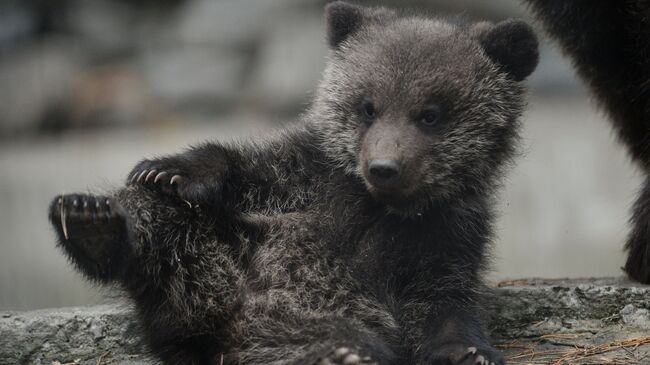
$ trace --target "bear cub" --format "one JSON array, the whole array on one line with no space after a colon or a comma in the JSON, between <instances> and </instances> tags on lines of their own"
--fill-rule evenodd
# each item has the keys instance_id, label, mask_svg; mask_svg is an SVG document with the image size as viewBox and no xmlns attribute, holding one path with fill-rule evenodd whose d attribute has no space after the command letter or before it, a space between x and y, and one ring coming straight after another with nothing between
<instances>
[{"instance_id":1,"label":"bear cub","mask_svg":"<svg viewBox=\"0 0 650 365\"><path fill-rule=\"evenodd\" d=\"M514 152L525 99L524 79L535 69L538 59L537 39L529 26L520 21L470 23L403 14L383 7L369 8L336 1L325 6L330 58L312 105L298 123L268 138L236 143L206 143L176 155L141 161L128 176L126 186L104 196L80 194L55 197L49 215L61 247L81 273L99 283L118 283L132 299L146 340L153 354L166 364L294 364L317 365L406 364L505 364L501 353L490 345L480 323L481 277L492 235L494 196Z\"/></svg>"}]
</instances>

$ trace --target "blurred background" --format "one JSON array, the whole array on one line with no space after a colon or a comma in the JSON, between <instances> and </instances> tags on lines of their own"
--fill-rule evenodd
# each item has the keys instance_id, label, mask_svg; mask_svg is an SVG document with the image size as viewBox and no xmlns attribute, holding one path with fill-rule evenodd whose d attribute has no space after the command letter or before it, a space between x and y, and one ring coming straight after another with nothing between
<instances>
[{"instance_id":1,"label":"blurred background","mask_svg":"<svg viewBox=\"0 0 650 365\"><path fill-rule=\"evenodd\" d=\"M254 136L296 119L309 101L323 68L326 52L321 0L2 0L0 10L0 311L99 303L108 300L104 292L81 279L57 249L45 213L51 198L64 192L97 191L121 184L133 165L143 157L177 152L186 146L208 139L225 139ZM604 115L600 113L555 46L542 36L541 64L530 80L530 105L524 119L522 154L503 191L491 280L524 277L572 277L621 275L628 211L641 179L617 142ZM435 0L394 1L380 3L439 14L464 14L467 18L500 20L511 17L530 18L525 8L516 0L481 1Z\"/></svg>"}]
</instances>

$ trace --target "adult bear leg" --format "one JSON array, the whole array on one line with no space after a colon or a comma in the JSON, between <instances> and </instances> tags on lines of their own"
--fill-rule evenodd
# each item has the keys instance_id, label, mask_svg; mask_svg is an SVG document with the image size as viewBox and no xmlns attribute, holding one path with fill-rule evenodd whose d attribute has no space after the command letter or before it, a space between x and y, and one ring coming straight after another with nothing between
<instances>
[{"instance_id":1,"label":"adult bear leg","mask_svg":"<svg viewBox=\"0 0 650 365\"><path fill-rule=\"evenodd\" d=\"M634 205L631 221L632 229L625 247L628 252L628 256L626 264L624 268L630 277L642 283L650 283L650 177L646 177L645 184Z\"/></svg>"},{"instance_id":2,"label":"adult bear leg","mask_svg":"<svg viewBox=\"0 0 650 365\"><path fill-rule=\"evenodd\" d=\"M554 0L525 0L552 37L556 39L573 62L579 74L608 113L621 140L625 142L632 157L647 171L650 167L650 127L650 104L648 96L648 81L650 77L650 58L646 56L650 45L650 8L646 2L641 0L624 1ZM650 231L648 227L650 220L650 188L646 180L646 185L636 201L631 222L633 226L626 247L629 255L624 269L633 280L650 284Z\"/></svg>"}]
</instances>

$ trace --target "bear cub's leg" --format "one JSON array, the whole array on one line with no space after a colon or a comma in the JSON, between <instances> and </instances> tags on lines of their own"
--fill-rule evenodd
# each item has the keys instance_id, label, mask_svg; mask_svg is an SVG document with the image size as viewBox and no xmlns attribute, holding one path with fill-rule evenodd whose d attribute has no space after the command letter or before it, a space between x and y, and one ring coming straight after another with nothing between
<instances>
[{"instance_id":1,"label":"bear cub's leg","mask_svg":"<svg viewBox=\"0 0 650 365\"><path fill-rule=\"evenodd\" d=\"M70 194L58 197L51 203L49 213L50 220L58 236L59 244L77 267L87 276L92 279L104 282L108 282L120 276L123 269L123 262L132 253L131 238L131 231L127 214L118 202L109 197L86 194Z\"/></svg>"}]
</instances>

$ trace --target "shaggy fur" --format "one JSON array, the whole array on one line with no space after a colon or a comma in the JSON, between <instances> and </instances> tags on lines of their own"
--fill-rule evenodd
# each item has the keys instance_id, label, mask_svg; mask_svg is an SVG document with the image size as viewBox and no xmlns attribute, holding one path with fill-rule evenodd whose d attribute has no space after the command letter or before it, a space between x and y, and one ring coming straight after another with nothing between
<instances>
[{"instance_id":1,"label":"shaggy fur","mask_svg":"<svg viewBox=\"0 0 650 365\"><path fill-rule=\"evenodd\" d=\"M609 114L622 141L628 146L630 154L648 176L650 169L650 2L643 0L601 1L577 0L572 1L554 0L526 0L552 37L558 40L566 53L571 57L579 74L588 84L598 100ZM650 178L646 178L646 183L634 206L631 222L633 227L627 242L628 258L625 269L631 278L644 283L650 283Z\"/></svg>"},{"instance_id":2,"label":"shaggy fur","mask_svg":"<svg viewBox=\"0 0 650 365\"><path fill-rule=\"evenodd\" d=\"M120 283L134 301L152 351L167 364L388 364L504 364L503 356L487 342L479 321L481 275L492 230L494 192L512 155L524 102L522 80L537 64L537 42L529 27L520 22L468 24L401 15L389 9L360 7L336 1L326 8L331 55L315 100L301 122L270 138L234 144L208 143L181 154L141 162L128 177L127 186L108 196L67 195L53 202L50 215L63 249L82 272L95 281Z\"/></svg>"}]
</instances>

